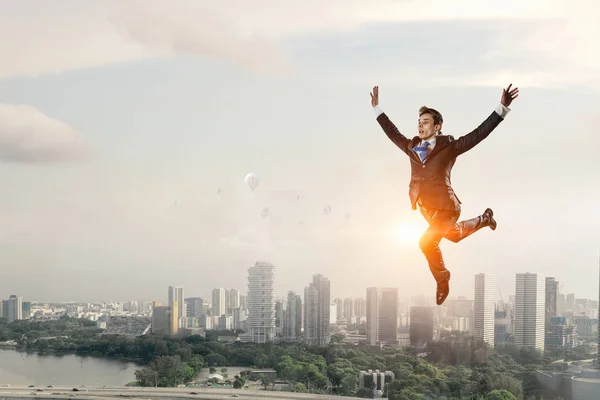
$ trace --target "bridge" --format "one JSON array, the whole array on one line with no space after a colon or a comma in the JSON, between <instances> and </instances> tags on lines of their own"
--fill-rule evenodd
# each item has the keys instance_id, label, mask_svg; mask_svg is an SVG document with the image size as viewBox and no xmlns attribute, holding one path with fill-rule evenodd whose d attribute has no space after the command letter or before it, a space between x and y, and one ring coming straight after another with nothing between
<instances>
[{"instance_id":1,"label":"bridge","mask_svg":"<svg viewBox=\"0 0 600 400\"><path fill-rule=\"evenodd\" d=\"M260 399L273 400L332 400L355 399L354 397L287 392L246 389L227 389L197 388L189 387L181 388L129 387L125 386L113 387L100 387L54 386L50 388L39 386L32 387L18 386L4 387L0 386L0 400L6 400L42 397L38 400L66 399L72 400L127 399L161 400L166 399L190 399L219 400L236 398L242 400L256 400Z\"/></svg>"}]
</instances>

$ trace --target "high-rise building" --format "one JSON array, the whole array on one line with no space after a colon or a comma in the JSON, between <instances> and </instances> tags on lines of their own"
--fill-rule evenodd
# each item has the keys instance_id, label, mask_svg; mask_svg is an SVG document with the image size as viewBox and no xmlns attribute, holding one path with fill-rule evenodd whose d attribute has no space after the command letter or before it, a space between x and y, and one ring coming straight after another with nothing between
<instances>
[{"instance_id":1,"label":"high-rise building","mask_svg":"<svg viewBox=\"0 0 600 400\"><path fill-rule=\"evenodd\" d=\"M302 303L301 296L292 291L288 292L286 310L285 309L284 329L283 336L285 341L295 342L301 340L302 328Z\"/></svg>"},{"instance_id":2,"label":"high-rise building","mask_svg":"<svg viewBox=\"0 0 600 400\"><path fill-rule=\"evenodd\" d=\"M278 299L275 303L275 315L276 337L282 337L284 328L284 315L287 303L284 299Z\"/></svg>"},{"instance_id":3,"label":"high-rise building","mask_svg":"<svg viewBox=\"0 0 600 400\"><path fill-rule=\"evenodd\" d=\"M175 286L169 286L168 294L168 298L169 306L173 307L173 303L177 302L177 310L173 310L177 313L178 323L178 327L185 327L186 309L184 298L184 291L183 287Z\"/></svg>"},{"instance_id":4,"label":"high-rise building","mask_svg":"<svg viewBox=\"0 0 600 400\"><path fill-rule=\"evenodd\" d=\"M329 279L319 274L315 274L311 283L305 290L305 332L304 336L306 345L327 346L330 341L330 316L331 310L330 283Z\"/></svg>"},{"instance_id":5,"label":"high-rise building","mask_svg":"<svg viewBox=\"0 0 600 400\"><path fill-rule=\"evenodd\" d=\"M317 330L318 322L318 290L312 284L304 289L304 342L311 345L316 345L318 334Z\"/></svg>"},{"instance_id":6,"label":"high-rise building","mask_svg":"<svg viewBox=\"0 0 600 400\"><path fill-rule=\"evenodd\" d=\"M354 301L354 312L356 319L357 317L357 322L355 323L360 323L361 319L366 317L366 299L362 298L356 298Z\"/></svg>"},{"instance_id":7,"label":"high-rise building","mask_svg":"<svg viewBox=\"0 0 600 400\"><path fill-rule=\"evenodd\" d=\"M181 322L186 320L179 317L180 306L178 300L174 300L170 306L171 315L170 322L170 335L176 335L179 331L179 327L181 326ZM185 327L185 325L182 326Z\"/></svg>"},{"instance_id":8,"label":"high-rise building","mask_svg":"<svg viewBox=\"0 0 600 400\"><path fill-rule=\"evenodd\" d=\"M573 293L571 293L566 295L566 300L565 311L570 312L574 312L576 308L575 307L575 294Z\"/></svg>"},{"instance_id":9,"label":"high-rise building","mask_svg":"<svg viewBox=\"0 0 600 400\"><path fill-rule=\"evenodd\" d=\"M352 298L346 298L343 300L343 304L342 308L343 312L341 316L341 318L345 319L349 325L350 324L353 323L353 318L355 317L354 308L354 299Z\"/></svg>"},{"instance_id":10,"label":"high-rise building","mask_svg":"<svg viewBox=\"0 0 600 400\"><path fill-rule=\"evenodd\" d=\"M559 282L553 277L546 277L545 282L545 326L544 331L545 343L545 347L551 346L553 344L557 342L554 338L556 328L552 327L556 324L552 324L552 317L557 316L558 306Z\"/></svg>"},{"instance_id":11,"label":"high-rise building","mask_svg":"<svg viewBox=\"0 0 600 400\"><path fill-rule=\"evenodd\" d=\"M545 321L546 301L545 297L546 291L545 277L539 274L533 273L517 273L516 278L515 303L514 312L514 340L516 345L525 347L529 347L544 351Z\"/></svg>"},{"instance_id":12,"label":"high-rise building","mask_svg":"<svg viewBox=\"0 0 600 400\"><path fill-rule=\"evenodd\" d=\"M496 280L495 276L481 273L475 275L474 300L474 337L487 343L490 347L494 347L495 341L495 300Z\"/></svg>"},{"instance_id":13,"label":"high-rise building","mask_svg":"<svg viewBox=\"0 0 600 400\"><path fill-rule=\"evenodd\" d=\"M9 300L3 300L1 305L2 317L8 321L9 323L14 321L23 319L23 297L15 295L10 295Z\"/></svg>"},{"instance_id":14,"label":"high-rise building","mask_svg":"<svg viewBox=\"0 0 600 400\"><path fill-rule=\"evenodd\" d=\"M222 316L227 314L227 302L228 298L226 289L222 288L217 288L212 290L212 315L218 317Z\"/></svg>"},{"instance_id":15,"label":"high-rise building","mask_svg":"<svg viewBox=\"0 0 600 400\"><path fill-rule=\"evenodd\" d=\"M226 292L226 313L229 315L233 313L232 309L240 308L240 294L238 289L227 289Z\"/></svg>"},{"instance_id":16,"label":"high-rise building","mask_svg":"<svg viewBox=\"0 0 600 400\"><path fill-rule=\"evenodd\" d=\"M367 323L367 342L372 346L384 344L396 344L398 341L397 337L398 325L398 288L380 288L372 287L367 289L367 297L366 301L367 305L366 315Z\"/></svg>"},{"instance_id":17,"label":"high-rise building","mask_svg":"<svg viewBox=\"0 0 600 400\"><path fill-rule=\"evenodd\" d=\"M160 335L169 335L171 332L171 306L160 306L160 302L153 302L152 321L152 333Z\"/></svg>"},{"instance_id":18,"label":"high-rise building","mask_svg":"<svg viewBox=\"0 0 600 400\"><path fill-rule=\"evenodd\" d=\"M204 315L204 302L203 298L197 297L194 297L185 299L186 307L186 318L198 318Z\"/></svg>"},{"instance_id":19,"label":"high-rise building","mask_svg":"<svg viewBox=\"0 0 600 400\"><path fill-rule=\"evenodd\" d=\"M247 295L241 294L239 296L239 308L242 309L247 309Z\"/></svg>"},{"instance_id":20,"label":"high-rise building","mask_svg":"<svg viewBox=\"0 0 600 400\"><path fill-rule=\"evenodd\" d=\"M340 319L344 319L343 300L344 299L339 298L336 298L333 301L334 306L335 304L335 312L336 316L340 318ZM337 324L337 319L336 322Z\"/></svg>"},{"instance_id":21,"label":"high-rise building","mask_svg":"<svg viewBox=\"0 0 600 400\"><path fill-rule=\"evenodd\" d=\"M31 316L31 302L27 302L23 301L22 304L22 318L25 319L29 319Z\"/></svg>"},{"instance_id":22,"label":"high-rise building","mask_svg":"<svg viewBox=\"0 0 600 400\"><path fill-rule=\"evenodd\" d=\"M410 344L414 347L423 347L427 345L427 343L433 340L433 311L432 307L416 306L410 307L410 325L409 329L410 335Z\"/></svg>"},{"instance_id":23,"label":"high-rise building","mask_svg":"<svg viewBox=\"0 0 600 400\"><path fill-rule=\"evenodd\" d=\"M248 332L244 334L240 335L240 340L246 342L265 343L274 340L275 334L275 266L267 262L256 262L255 265L248 269L248 292L247 296L248 310L247 324L248 328Z\"/></svg>"}]
</instances>

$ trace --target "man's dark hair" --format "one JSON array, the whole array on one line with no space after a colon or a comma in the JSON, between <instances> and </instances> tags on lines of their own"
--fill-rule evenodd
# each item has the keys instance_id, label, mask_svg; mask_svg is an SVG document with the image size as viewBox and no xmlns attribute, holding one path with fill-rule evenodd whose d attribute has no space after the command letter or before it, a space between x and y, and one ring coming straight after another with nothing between
<instances>
[{"instance_id":1,"label":"man's dark hair","mask_svg":"<svg viewBox=\"0 0 600 400\"><path fill-rule=\"evenodd\" d=\"M424 114L430 114L434 117L433 118L434 125L441 124L443 123L443 118L441 114L441 113L434 109L426 106L422 106L419 110L419 117L420 117Z\"/></svg>"}]
</instances>

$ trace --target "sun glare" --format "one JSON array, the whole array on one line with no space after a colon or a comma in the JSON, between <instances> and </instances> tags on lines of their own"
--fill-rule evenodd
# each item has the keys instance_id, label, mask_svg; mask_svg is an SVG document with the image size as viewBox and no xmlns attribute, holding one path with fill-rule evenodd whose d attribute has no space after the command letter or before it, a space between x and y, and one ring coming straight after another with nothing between
<instances>
[{"instance_id":1,"label":"sun glare","mask_svg":"<svg viewBox=\"0 0 600 400\"><path fill-rule=\"evenodd\" d=\"M407 221L408 222L403 222L398 225L395 232L395 237L398 242L403 243L417 243L419 239L423 233L424 229L423 227L416 223Z\"/></svg>"}]
</instances>

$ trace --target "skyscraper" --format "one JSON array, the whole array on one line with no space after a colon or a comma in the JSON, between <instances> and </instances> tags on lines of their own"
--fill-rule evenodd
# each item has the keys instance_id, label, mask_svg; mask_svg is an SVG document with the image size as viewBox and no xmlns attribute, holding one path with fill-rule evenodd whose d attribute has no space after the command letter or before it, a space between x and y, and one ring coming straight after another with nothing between
<instances>
[{"instance_id":1,"label":"skyscraper","mask_svg":"<svg viewBox=\"0 0 600 400\"><path fill-rule=\"evenodd\" d=\"M191 318L198 318L204 315L204 302L203 298L197 297L194 297L185 299L186 307L186 317Z\"/></svg>"},{"instance_id":2,"label":"skyscraper","mask_svg":"<svg viewBox=\"0 0 600 400\"><path fill-rule=\"evenodd\" d=\"M516 345L525 347L529 347L544 351L545 321L546 301L545 296L546 292L545 277L539 274L531 273L517 273L516 278L515 303L514 322L514 337Z\"/></svg>"},{"instance_id":3,"label":"skyscraper","mask_svg":"<svg viewBox=\"0 0 600 400\"><path fill-rule=\"evenodd\" d=\"M217 288L212 290L212 315L219 317L223 315L226 315L227 311L227 302L228 298L226 289L222 288Z\"/></svg>"},{"instance_id":4,"label":"skyscraper","mask_svg":"<svg viewBox=\"0 0 600 400\"><path fill-rule=\"evenodd\" d=\"M558 304L558 300L559 282L552 277L547 277L545 281L545 347L549 346L551 340L552 332L553 328L551 323L552 317L557 316Z\"/></svg>"},{"instance_id":5,"label":"skyscraper","mask_svg":"<svg viewBox=\"0 0 600 400\"><path fill-rule=\"evenodd\" d=\"M179 332L179 328L182 327L182 319L185 322L185 318L183 319L179 317L180 305L178 300L174 300L169 307L171 311L170 316L170 334L175 335Z\"/></svg>"},{"instance_id":6,"label":"skyscraper","mask_svg":"<svg viewBox=\"0 0 600 400\"><path fill-rule=\"evenodd\" d=\"M410 309L410 328L409 326L410 342L411 346L418 347L418 348L425 347L427 343L433 340L433 310L431 307L413 306Z\"/></svg>"},{"instance_id":7,"label":"skyscraper","mask_svg":"<svg viewBox=\"0 0 600 400\"><path fill-rule=\"evenodd\" d=\"M372 287L367 289L367 297L366 301L367 305L366 315L367 321L367 342L372 346L380 344L394 344L398 342L397 338L398 322L398 288L380 288Z\"/></svg>"},{"instance_id":8,"label":"skyscraper","mask_svg":"<svg viewBox=\"0 0 600 400\"><path fill-rule=\"evenodd\" d=\"M327 346L330 341L330 314L331 310L330 283L329 279L319 274L315 274L311 283L305 290L305 343L310 345L323 346Z\"/></svg>"},{"instance_id":9,"label":"skyscraper","mask_svg":"<svg viewBox=\"0 0 600 400\"><path fill-rule=\"evenodd\" d=\"M302 320L302 303L301 296L292 291L289 291L287 299L287 306L285 312L284 330L283 334L284 340L293 342L301 340Z\"/></svg>"},{"instance_id":10,"label":"skyscraper","mask_svg":"<svg viewBox=\"0 0 600 400\"><path fill-rule=\"evenodd\" d=\"M240 308L240 294L238 289L227 289L226 292L227 299L226 312L228 315L233 313L232 309Z\"/></svg>"},{"instance_id":11,"label":"skyscraper","mask_svg":"<svg viewBox=\"0 0 600 400\"><path fill-rule=\"evenodd\" d=\"M494 347L495 343L495 336L494 332L495 326L495 300L496 280L495 276L481 273L475 275L474 300L474 337L487 343L490 347Z\"/></svg>"},{"instance_id":12,"label":"skyscraper","mask_svg":"<svg viewBox=\"0 0 600 400\"><path fill-rule=\"evenodd\" d=\"M14 321L23 319L23 300L21 296L14 295L10 295L9 300L3 300L0 305L2 306L2 317L6 319L9 323Z\"/></svg>"},{"instance_id":13,"label":"skyscraper","mask_svg":"<svg viewBox=\"0 0 600 400\"><path fill-rule=\"evenodd\" d=\"M256 262L255 265L248 269L248 292L247 296L248 310L248 316L247 320L248 332L244 334L240 335L240 340L246 342L265 343L273 340L275 336L275 266L267 262Z\"/></svg>"},{"instance_id":14,"label":"skyscraper","mask_svg":"<svg viewBox=\"0 0 600 400\"><path fill-rule=\"evenodd\" d=\"M171 332L171 306L160 306L160 302L153 302L152 321L152 333L159 335L169 335Z\"/></svg>"},{"instance_id":15,"label":"skyscraper","mask_svg":"<svg viewBox=\"0 0 600 400\"><path fill-rule=\"evenodd\" d=\"M183 287L175 286L169 286L168 293L168 300L169 304L172 308L172 316L176 312L178 323L178 327L185 327L186 308L184 300L184 292ZM173 305L177 302L176 310L173 310Z\"/></svg>"}]
</instances>

